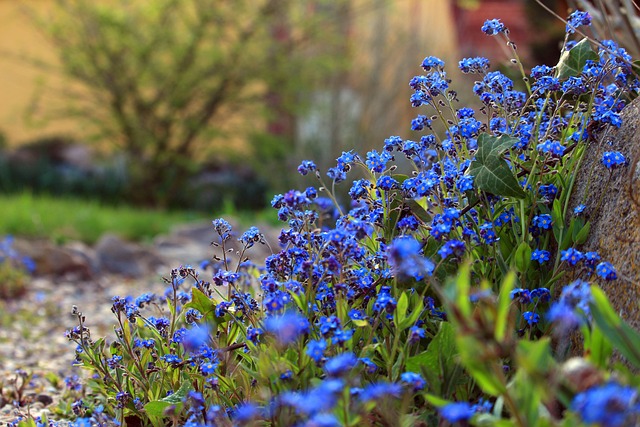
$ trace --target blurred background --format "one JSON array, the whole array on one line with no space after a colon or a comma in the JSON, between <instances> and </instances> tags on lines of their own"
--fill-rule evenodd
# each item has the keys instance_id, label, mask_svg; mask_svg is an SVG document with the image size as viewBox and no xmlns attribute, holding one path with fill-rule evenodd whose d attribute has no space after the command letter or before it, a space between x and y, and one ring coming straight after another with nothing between
<instances>
[{"instance_id":1,"label":"blurred background","mask_svg":"<svg viewBox=\"0 0 640 427\"><path fill-rule=\"evenodd\" d=\"M426 55L444 58L463 105L474 102L468 94L472 81L465 80L456 67L460 58L481 55L491 59L492 68L514 73L508 66L509 52L501 40L479 32L485 19L500 18L510 29L521 59L529 66L556 63L565 25L548 11L564 16L581 1L559 0L32 0L0 0L0 195L6 224L11 205L22 213L0 231L14 232L21 222L47 222L32 216L42 198L46 207L60 200L85 201L68 209L73 212L91 205L192 212L195 217L265 209L273 194L314 183L294 173L302 159L313 159L324 172L342 151L378 148L391 134L414 139L409 124L419 112L411 109L409 79L420 72L419 64ZM74 216L62 214L70 222Z\"/></svg>"}]
</instances>

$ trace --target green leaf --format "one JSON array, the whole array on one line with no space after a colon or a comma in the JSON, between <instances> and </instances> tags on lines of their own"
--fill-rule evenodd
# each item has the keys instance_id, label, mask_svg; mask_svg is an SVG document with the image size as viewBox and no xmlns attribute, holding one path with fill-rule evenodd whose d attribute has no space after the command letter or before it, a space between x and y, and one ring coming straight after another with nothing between
<instances>
[{"instance_id":1,"label":"green leaf","mask_svg":"<svg viewBox=\"0 0 640 427\"><path fill-rule=\"evenodd\" d=\"M522 241L516 250L514 258L514 262L516 267L520 272L524 273L528 268L531 262L531 258L532 250L527 242Z\"/></svg>"},{"instance_id":2,"label":"green leaf","mask_svg":"<svg viewBox=\"0 0 640 427\"><path fill-rule=\"evenodd\" d=\"M594 285L591 289L593 300L590 305L592 315L597 327L601 328L603 333L616 349L633 365L637 368L640 368L640 333L632 328L617 315L608 300L605 294L601 289Z\"/></svg>"},{"instance_id":3,"label":"green leaf","mask_svg":"<svg viewBox=\"0 0 640 427\"><path fill-rule=\"evenodd\" d=\"M170 404L177 404L181 403L192 389L192 386L189 380L185 380L177 391L170 395L160 400L163 402L166 402Z\"/></svg>"},{"instance_id":4,"label":"green leaf","mask_svg":"<svg viewBox=\"0 0 640 427\"><path fill-rule=\"evenodd\" d=\"M202 314L204 319L209 325L211 329L211 333L215 335L219 324L223 323L224 319L215 315L216 303L201 291L194 287L192 290L192 300L184 306L184 313L188 308L193 308L197 310Z\"/></svg>"},{"instance_id":5,"label":"green leaf","mask_svg":"<svg viewBox=\"0 0 640 427\"><path fill-rule=\"evenodd\" d=\"M550 339L548 336L535 341L531 341L523 340L518 342L516 352L517 354L518 366L523 369L533 378L542 378L546 381L547 376L546 374L554 369L555 363L551 350Z\"/></svg>"},{"instance_id":6,"label":"green leaf","mask_svg":"<svg viewBox=\"0 0 640 427\"><path fill-rule=\"evenodd\" d=\"M608 367L609 359L612 353L613 348L608 338L599 327L589 328L586 324L582 328L584 339L584 346L587 359L596 366L601 369L605 369Z\"/></svg>"},{"instance_id":7,"label":"green leaf","mask_svg":"<svg viewBox=\"0 0 640 427\"><path fill-rule=\"evenodd\" d=\"M424 307L422 300L419 300L417 305L414 308L411 314L401 322L398 326L399 329L402 330L414 325L422 312Z\"/></svg>"},{"instance_id":8,"label":"green leaf","mask_svg":"<svg viewBox=\"0 0 640 427\"><path fill-rule=\"evenodd\" d=\"M368 320L364 319L353 319L352 322L355 326L360 327L364 327L369 326L369 324Z\"/></svg>"},{"instance_id":9,"label":"green leaf","mask_svg":"<svg viewBox=\"0 0 640 427\"><path fill-rule=\"evenodd\" d=\"M406 364L406 370L413 372L420 372L422 367L431 372L440 372L440 360L441 356L447 363L453 363L455 354L457 353L455 341L455 329L451 323L447 322L441 322L439 331L429 345L426 351L417 355L408 358Z\"/></svg>"},{"instance_id":10,"label":"green leaf","mask_svg":"<svg viewBox=\"0 0 640 427\"><path fill-rule=\"evenodd\" d=\"M157 401L152 401L146 404L144 407L145 412L150 416L158 417L162 417L166 408L173 405L171 403L159 400L155 400Z\"/></svg>"},{"instance_id":11,"label":"green leaf","mask_svg":"<svg viewBox=\"0 0 640 427\"><path fill-rule=\"evenodd\" d=\"M482 133L478 139L478 148L475 159L468 168L467 174L474 176L475 188L500 196L523 198L527 196L521 187L506 161L502 158L502 154L516 143L519 139L503 135L497 137Z\"/></svg>"},{"instance_id":12,"label":"green leaf","mask_svg":"<svg viewBox=\"0 0 640 427\"><path fill-rule=\"evenodd\" d=\"M591 227L591 226L590 222L587 222L573 237L573 242L576 244L582 244L587 240ZM577 231L577 226L576 229Z\"/></svg>"},{"instance_id":13,"label":"green leaf","mask_svg":"<svg viewBox=\"0 0 640 427\"><path fill-rule=\"evenodd\" d=\"M596 52L594 52L588 40L587 39L583 39L574 46L571 50L563 52L556 67L556 77L560 80L573 76L578 76L582 71L588 59L596 61L599 58Z\"/></svg>"},{"instance_id":14,"label":"green leaf","mask_svg":"<svg viewBox=\"0 0 640 427\"><path fill-rule=\"evenodd\" d=\"M457 278L449 278L446 283L444 290L444 294L447 300L447 304L455 304L457 308L464 317L468 317L471 313L470 294L470 266L469 262L463 263L459 269Z\"/></svg>"},{"instance_id":15,"label":"green leaf","mask_svg":"<svg viewBox=\"0 0 640 427\"><path fill-rule=\"evenodd\" d=\"M404 202L407 207L409 207L412 214L425 223L429 224L432 220L431 216L427 212L423 206L414 199L408 199Z\"/></svg>"},{"instance_id":16,"label":"green leaf","mask_svg":"<svg viewBox=\"0 0 640 427\"><path fill-rule=\"evenodd\" d=\"M516 276L514 272L510 271L505 278L500 288L500 292L498 302L498 309L495 322L495 329L494 334L497 342L502 342L506 334L507 326L509 322L509 309L511 302L511 298L510 294L514 287L515 286Z\"/></svg>"},{"instance_id":17,"label":"green leaf","mask_svg":"<svg viewBox=\"0 0 640 427\"><path fill-rule=\"evenodd\" d=\"M395 314L395 319L394 319L396 326L403 322L406 316L407 311L408 307L408 298L406 292L403 292L399 298L397 304Z\"/></svg>"}]
</instances>

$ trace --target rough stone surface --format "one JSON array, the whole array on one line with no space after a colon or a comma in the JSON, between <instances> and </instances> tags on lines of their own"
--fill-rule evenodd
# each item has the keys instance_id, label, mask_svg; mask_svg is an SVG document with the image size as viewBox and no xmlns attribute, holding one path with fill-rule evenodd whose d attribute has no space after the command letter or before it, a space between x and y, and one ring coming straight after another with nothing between
<instances>
[{"instance_id":1,"label":"rough stone surface","mask_svg":"<svg viewBox=\"0 0 640 427\"><path fill-rule=\"evenodd\" d=\"M134 278L139 278L147 275L163 265L162 259L152 250L143 246L125 241L113 234L105 234L98 242L95 247L96 259L99 270Z\"/></svg>"},{"instance_id":2,"label":"rough stone surface","mask_svg":"<svg viewBox=\"0 0 640 427\"><path fill-rule=\"evenodd\" d=\"M640 184L638 177L640 166L635 166L640 159L640 97L627 106L622 112L623 124L620 129L610 127L601 132L587 147L583 162L577 175L571 202L572 208L583 202L587 207L587 215L592 225L589 238L579 250L583 251L597 251L603 260L611 262L617 270L618 280L601 284L618 313L636 329L640 329ZM610 171L601 164L601 156L606 151L621 151L629 161L629 165Z\"/></svg>"},{"instance_id":3,"label":"rough stone surface","mask_svg":"<svg viewBox=\"0 0 640 427\"><path fill-rule=\"evenodd\" d=\"M14 247L19 254L29 257L35 264L35 269L34 274L38 276L73 276L80 280L86 280L91 278L95 272L96 267L89 248L79 243L71 244L67 246L63 246L57 245L49 241L41 239L37 240L30 240L17 238L14 242Z\"/></svg>"}]
</instances>

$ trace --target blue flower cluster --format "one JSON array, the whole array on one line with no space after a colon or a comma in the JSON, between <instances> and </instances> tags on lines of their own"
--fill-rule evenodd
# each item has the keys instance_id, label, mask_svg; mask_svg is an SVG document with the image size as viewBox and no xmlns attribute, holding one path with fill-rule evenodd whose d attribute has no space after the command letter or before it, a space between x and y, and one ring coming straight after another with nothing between
<instances>
[{"instance_id":1,"label":"blue flower cluster","mask_svg":"<svg viewBox=\"0 0 640 427\"><path fill-rule=\"evenodd\" d=\"M166 371L163 386L182 396L189 426L265 423L275 420L287 426L355 424L351 411L372 422L387 415L376 411L376 402L409 412L417 419L428 401L438 403L432 414L450 422L465 422L478 415L488 416L493 404L474 381L465 382L458 376L444 387L442 376L457 371L457 367L435 375L421 365L444 367L458 358L441 356L434 343L454 348L455 334L470 334L492 340L504 333L473 329L472 320L484 327L499 322L483 317L483 307L495 308L495 295L519 316L510 338L537 339L553 328L568 330L590 318L591 285L582 278L610 281L617 278L616 269L594 252L580 252L578 237L585 226L584 205L568 212L569 180L594 129L607 125L618 126L625 93L640 88L626 60L625 52L608 41L572 76L559 77L551 66L533 67L530 87L520 87L502 72L490 71L486 58L466 58L459 62L460 71L479 75L473 88L482 108L458 107L441 59L429 55L421 64L424 74L411 78L411 105L431 111L412 120L411 129L426 133L415 140L391 136L380 150L372 150L362 157L353 151L343 152L324 176L313 161L303 160L297 172L317 177L320 186L278 194L271 202L285 226L278 236L279 247L259 265L246 260L245 251L265 239L255 226L239 236L240 250L228 249L235 232L223 218L212 222L222 254L206 264L212 271L209 283L189 266L173 270L168 291L163 297L114 298L112 309L118 319L121 344L99 372L104 378L120 378L131 325L145 325L136 342L132 364L142 373L135 379L143 383L145 375ZM602 410L592 416L587 402L620 404L633 413L633 390L623 388L617 402L605 389L577 395L571 409L587 422L601 422ZM329 189L342 182L355 167L365 175L351 182L346 203ZM508 29L498 20L489 20L482 27L484 33L508 38ZM572 268L578 279L563 287L559 299L552 300L565 268ZM80 358L89 351L84 328L78 327L67 334L81 346ZM467 283L451 286L448 278L462 266L470 271ZM506 360L513 345L492 344L491 354ZM572 14L566 31L588 24L588 15ZM118 405L137 411L131 393L114 396ZM622 153L608 153L605 167L622 166L625 162ZM464 329L447 336L448 319L467 322ZM143 314L162 301L170 305L156 317ZM512 279L510 301L500 293L499 284ZM456 288L468 288L469 294L455 300ZM478 311L461 321L467 304ZM434 398L430 395L450 389L449 395ZM463 394L470 402L451 402ZM118 392L138 385L126 383ZM191 286L191 293L182 294L184 286ZM583 94L594 94L585 104Z\"/></svg>"}]
</instances>

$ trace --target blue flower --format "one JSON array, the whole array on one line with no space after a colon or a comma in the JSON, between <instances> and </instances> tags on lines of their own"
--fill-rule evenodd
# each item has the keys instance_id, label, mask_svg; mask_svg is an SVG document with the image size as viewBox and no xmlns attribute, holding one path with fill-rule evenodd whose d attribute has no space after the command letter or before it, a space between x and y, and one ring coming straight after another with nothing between
<instances>
[{"instance_id":1,"label":"blue flower","mask_svg":"<svg viewBox=\"0 0 640 427\"><path fill-rule=\"evenodd\" d=\"M574 216L578 216L582 214L586 208L586 205L582 204L580 204L574 208L573 213Z\"/></svg>"},{"instance_id":2,"label":"blue flower","mask_svg":"<svg viewBox=\"0 0 640 427\"><path fill-rule=\"evenodd\" d=\"M247 340L248 340L254 344L257 344L260 336L263 333L262 329L249 326L247 329L246 334Z\"/></svg>"},{"instance_id":3,"label":"blue flower","mask_svg":"<svg viewBox=\"0 0 640 427\"><path fill-rule=\"evenodd\" d=\"M590 312L589 305L592 300L591 290L589 283L581 280L577 280L564 287L557 302L552 304L547 315L548 320L555 323L560 328L560 332L569 331L583 323L583 317L590 318Z\"/></svg>"},{"instance_id":4,"label":"blue flower","mask_svg":"<svg viewBox=\"0 0 640 427\"><path fill-rule=\"evenodd\" d=\"M580 261L583 259L584 255L583 253L573 248L569 248L569 249L561 251L561 261L567 261L570 265L574 266Z\"/></svg>"},{"instance_id":5,"label":"blue flower","mask_svg":"<svg viewBox=\"0 0 640 427\"><path fill-rule=\"evenodd\" d=\"M609 169L613 169L619 166L626 165L626 159L622 153L615 151L611 152L604 152L602 156L601 161L605 167Z\"/></svg>"},{"instance_id":6,"label":"blue flower","mask_svg":"<svg viewBox=\"0 0 640 427\"><path fill-rule=\"evenodd\" d=\"M173 367L175 367L183 361L176 355L170 354L168 354L161 357L165 362L169 364Z\"/></svg>"},{"instance_id":7,"label":"blue flower","mask_svg":"<svg viewBox=\"0 0 640 427\"><path fill-rule=\"evenodd\" d=\"M440 408L440 415L446 420L451 423L468 420L474 415L475 411L471 404L467 402L453 402L455 403L450 403Z\"/></svg>"},{"instance_id":8,"label":"blue flower","mask_svg":"<svg viewBox=\"0 0 640 427\"><path fill-rule=\"evenodd\" d=\"M212 375L215 371L217 367L218 363L208 362L203 362L200 366L200 370L203 375L206 376Z\"/></svg>"},{"instance_id":9,"label":"blue flower","mask_svg":"<svg viewBox=\"0 0 640 427\"><path fill-rule=\"evenodd\" d=\"M294 312L288 312L282 315L268 317L265 322L265 330L275 335L276 338L281 344L286 345L291 343L297 339L302 334L308 333L309 329L309 323L306 318Z\"/></svg>"},{"instance_id":10,"label":"blue flower","mask_svg":"<svg viewBox=\"0 0 640 427\"><path fill-rule=\"evenodd\" d=\"M542 215L537 215L533 217L532 222L533 225L541 229L547 229L551 228L552 224L552 219L551 215L547 214L540 214Z\"/></svg>"},{"instance_id":11,"label":"blue flower","mask_svg":"<svg viewBox=\"0 0 640 427\"><path fill-rule=\"evenodd\" d=\"M255 243L263 241L264 237L257 227L253 226L243 233L239 240L240 241L245 244L246 248L252 247Z\"/></svg>"},{"instance_id":12,"label":"blue flower","mask_svg":"<svg viewBox=\"0 0 640 427\"><path fill-rule=\"evenodd\" d=\"M235 423L242 425L248 423L253 420L259 416L259 409L257 405L251 402L245 402L237 405L233 413L232 417Z\"/></svg>"},{"instance_id":13,"label":"blue flower","mask_svg":"<svg viewBox=\"0 0 640 427\"><path fill-rule=\"evenodd\" d=\"M320 363L324 356L324 351L327 346L325 340L310 340L306 347L305 353L310 357L317 363Z\"/></svg>"},{"instance_id":14,"label":"blue flower","mask_svg":"<svg viewBox=\"0 0 640 427\"><path fill-rule=\"evenodd\" d=\"M538 299L539 302L546 302L550 300L550 293L549 289L545 288L538 288L533 290L532 290L530 294L532 299Z\"/></svg>"},{"instance_id":15,"label":"blue flower","mask_svg":"<svg viewBox=\"0 0 640 427\"><path fill-rule=\"evenodd\" d=\"M453 254L454 256L459 258L464 255L465 249L465 244L463 241L455 240L450 240L443 245L437 253L444 259Z\"/></svg>"},{"instance_id":16,"label":"blue flower","mask_svg":"<svg viewBox=\"0 0 640 427\"><path fill-rule=\"evenodd\" d=\"M540 319L540 316L536 313L529 311L527 311L523 313L523 317L527 322L529 325L533 325L538 323Z\"/></svg>"},{"instance_id":17,"label":"blue flower","mask_svg":"<svg viewBox=\"0 0 640 427\"><path fill-rule=\"evenodd\" d=\"M343 425L338 421L335 415L328 413L319 413L310 418L304 425L304 427L339 427Z\"/></svg>"},{"instance_id":18,"label":"blue flower","mask_svg":"<svg viewBox=\"0 0 640 427\"><path fill-rule=\"evenodd\" d=\"M359 400L363 401L363 402L381 399L382 398L387 398L388 396L399 397L402 392L402 388L399 384L391 383L384 381L379 381L379 382L371 384L361 390L358 396Z\"/></svg>"},{"instance_id":19,"label":"blue flower","mask_svg":"<svg viewBox=\"0 0 640 427\"><path fill-rule=\"evenodd\" d=\"M530 73L531 78L535 79L539 79L544 76L549 76L553 75L554 69L546 65L540 65L538 66L534 66L531 70L531 75Z\"/></svg>"},{"instance_id":20,"label":"blue flower","mask_svg":"<svg viewBox=\"0 0 640 427\"><path fill-rule=\"evenodd\" d=\"M482 73L486 71L490 68L490 63L488 59L483 57L475 57L473 58L465 58L459 61L459 69L464 73Z\"/></svg>"},{"instance_id":21,"label":"blue flower","mask_svg":"<svg viewBox=\"0 0 640 427\"><path fill-rule=\"evenodd\" d=\"M426 337L426 333L424 329L417 326L412 326L409 331L409 343L414 344L420 341L420 339L424 338Z\"/></svg>"},{"instance_id":22,"label":"blue flower","mask_svg":"<svg viewBox=\"0 0 640 427\"><path fill-rule=\"evenodd\" d=\"M212 223L216 232L220 237L223 241L228 240L231 236L231 232L232 228L230 224L225 220L220 218L212 221Z\"/></svg>"},{"instance_id":23,"label":"blue flower","mask_svg":"<svg viewBox=\"0 0 640 427\"><path fill-rule=\"evenodd\" d=\"M426 275L431 275L436 265L421 254L421 244L413 236L400 236L395 239L387 249L388 261L396 275L412 277L418 280L422 279Z\"/></svg>"},{"instance_id":24,"label":"blue flower","mask_svg":"<svg viewBox=\"0 0 640 427\"><path fill-rule=\"evenodd\" d=\"M611 263L607 262L602 262L596 266L596 274L604 279L608 281L615 280L617 279L617 273L615 269Z\"/></svg>"},{"instance_id":25,"label":"blue flower","mask_svg":"<svg viewBox=\"0 0 640 427\"><path fill-rule=\"evenodd\" d=\"M473 189L473 176L469 175L463 175L458 178L458 179L456 183L456 186L460 192L468 191Z\"/></svg>"},{"instance_id":26,"label":"blue flower","mask_svg":"<svg viewBox=\"0 0 640 427\"><path fill-rule=\"evenodd\" d=\"M499 19L492 19L486 20L481 28L482 32L488 35L496 35L500 33L504 33L506 29L505 24L501 23Z\"/></svg>"},{"instance_id":27,"label":"blue flower","mask_svg":"<svg viewBox=\"0 0 640 427\"><path fill-rule=\"evenodd\" d=\"M399 187L399 185L398 181L387 175L383 175L377 180L376 184L377 188L387 191Z\"/></svg>"},{"instance_id":28,"label":"blue flower","mask_svg":"<svg viewBox=\"0 0 640 427\"><path fill-rule=\"evenodd\" d=\"M550 253L549 251L536 249L532 252L531 259L533 261L537 261L541 264L546 263L544 262L549 261L550 257Z\"/></svg>"},{"instance_id":29,"label":"blue flower","mask_svg":"<svg viewBox=\"0 0 640 427\"><path fill-rule=\"evenodd\" d=\"M365 365L365 371L370 374L374 374L377 370L378 366L368 358L367 357L363 357L359 359L359 363L360 362Z\"/></svg>"},{"instance_id":30,"label":"blue flower","mask_svg":"<svg viewBox=\"0 0 640 427\"><path fill-rule=\"evenodd\" d=\"M588 12L584 12L579 10L576 10L570 14L567 20L566 29L566 33L571 34L575 33L575 28L582 26L587 26L591 25L591 21L592 19Z\"/></svg>"},{"instance_id":31,"label":"blue flower","mask_svg":"<svg viewBox=\"0 0 640 427\"><path fill-rule=\"evenodd\" d=\"M427 56L423 61L421 65L424 70L428 72L435 68L435 69L440 70L442 70L445 64L442 60L436 57L432 56Z\"/></svg>"},{"instance_id":32,"label":"blue flower","mask_svg":"<svg viewBox=\"0 0 640 427\"><path fill-rule=\"evenodd\" d=\"M405 372L401 374L401 381L411 387L411 389L414 393L425 388L426 382L423 377L419 374L414 372Z\"/></svg>"},{"instance_id":33,"label":"blue flower","mask_svg":"<svg viewBox=\"0 0 640 427\"><path fill-rule=\"evenodd\" d=\"M531 303L532 299L530 291L526 289L520 288L516 288L510 292L510 297L512 300L516 299L519 303L523 304L527 304Z\"/></svg>"},{"instance_id":34,"label":"blue flower","mask_svg":"<svg viewBox=\"0 0 640 427\"><path fill-rule=\"evenodd\" d=\"M328 359L324 366L324 369L328 376L333 377L338 377L343 375L349 372L356 364L358 360L354 354L350 352L346 352L333 357L333 358Z\"/></svg>"},{"instance_id":35,"label":"blue flower","mask_svg":"<svg viewBox=\"0 0 640 427\"><path fill-rule=\"evenodd\" d=\"M541 196L550 199L554 199L558 192L558 188L554 185L553 184L550 184L546 185L541 185L539 188L539 193Z\"/></svg>"},{"instance_id":36,"label":"blue flower","mask_svg":"<svg viewBox=\"0 0 640 427\"><path fill-rule=\"evenodd\" d=\"M331 378L325 380L316 387L306 392L286 392L280 395L279 400L280 404L291 406L295 408L299 411L306 414L313 415L323 412L328 412L337 404L338 398L344 388L344 381L340 379L335 379Z\"/></svg>"},{"instance_id":37,"label":"blue flower","mask_svg":"<svg viewBox=\"0 0 640 427\"><path fill-rule=\"evenodd\" d=\"M571 410L577 413L583 421L589 424L598 424L603 427L619 427L635 425L640 416L640 406L638 403L638 391L632 387L624 386L612 382L604 385L593 387L576 395L571 404Z\"/></svg>"},{"instance_id":38,"label":"blue flower","mask_svg":"<svg viewBox=\"0 0 640 427\"><path fill-rule=\"evenodd\" d=\"M310 172L315 172L317 169L317 167L313 161L305 160L303 160L299 167L298 166L297 170L302 176L306 175Z\"/></svg>"},{"instance_id":39,"label":"blue flower","mask_svg":"<svg viewBox=\"0 0 640 427\"><path fill-rule=\"evenodd\" d=\"M373 172L381 173L385 169L387 162L391 160L392 156L386 150L379 154L375 149L367 153L366 166Z\"/></svg>"}]
</instances>

